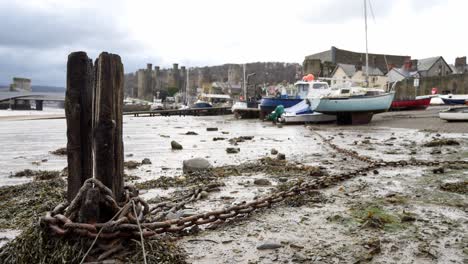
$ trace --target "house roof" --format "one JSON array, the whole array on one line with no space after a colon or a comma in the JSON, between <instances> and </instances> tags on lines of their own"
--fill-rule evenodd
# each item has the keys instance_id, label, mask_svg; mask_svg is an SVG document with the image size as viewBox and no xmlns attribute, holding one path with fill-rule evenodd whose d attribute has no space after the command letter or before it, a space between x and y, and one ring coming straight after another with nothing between
<instances>
[{"instance_id":1,"label":"house roof","mask_svg":"<svg viewBox=\"0 0 468 264\"><path fill-rule=\"evenodd\" d=\"M436 56L438 57L432 57L418 60L417 67L418 71L426 71L430 69L434 64L435 63L442 57L440 56Z\"/></svg>"},{"instance_id":2,"label":"house roof","mask_svg":"<svg viewBox=\"0 0 468 264\"><path fill-rule=\"evenodd\" d=\"M417 76L418 72L416 71L408 71L403 68L393 68L389 71L394 71L406 78L410 77L414 77ZM388 72L387 75L388 77Z\"/></svg>"},{"instance_id":3,"label":"house roof","mask_svg":"<svg viewBox=\"0 0 468 264\"><path fill-rule=\"evenodd\" d=\"M345 73L348 77L352 77L356 72L356 68L355 65L339 63L333 72L332 75L333 76L338 68L341 68ZM369 76L382 76L384 75L382 71L379 69L375 67L371 67L370 65L369 70ZM366 72L366 66L363 66L362 68L362 72Z\"/></svg>"}]
</instances>

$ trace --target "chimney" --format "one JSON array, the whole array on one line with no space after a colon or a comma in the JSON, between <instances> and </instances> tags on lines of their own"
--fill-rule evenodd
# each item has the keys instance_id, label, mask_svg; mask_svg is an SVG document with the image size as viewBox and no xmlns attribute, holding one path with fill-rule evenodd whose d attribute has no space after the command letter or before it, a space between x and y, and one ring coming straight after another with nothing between
<instances>
[{"instance_id":1,"label":"chimney","mask_svg":"<svg viewBox=\"0 0 468 264\"><path fill-rule=\"evenodd\" d=\"M462 56L464 57L457 57L455 60L455 67L463 67L467 65L466 56Z\"/></svg>"},{"instance_id":2,"label":"chimney","mask_svg":"<svg viewBox=\"0 0 468 264\"><path fill-rule=\"evenodd\" d=\"M355 66L355 70L358 71L362 71L362 66L363 68L362 61L359 61Z\"/></svg>"},{"instance_id":3,"label":"chimney","mask_svg":"<svg viewBox=\"0 0 468 264\"><path fill-rule=\"evenodd\" d=\"M176 70L178 70L178 64L176 63L173 64L173 69Z\"/></svg>"},{"instance_id":4,"label":"chimney","mask_svg":"<svg viewBox=\"0 0 468 264\"><path fill-rule=\"evenodd\" d=\"M152 64L151 63L147 63L147 70L151 71L152 69Z\"/></svg>"},{"instance_id":5,"label":"chimney","mask_svg":"<svg viewBox=\"0 0 468 264\"><path fill-rule=\"evenodd\" d=\"M418 65L417 67L418 63L418 60L416 59L414 59L409 62L411 62L411 66L409 70L410 71L417 71L418 69Z\"/></svg>"},{"instance_id":6,"label":"chimney","mask_svg":"<svg viewBox=\"0 0 468 264\"><path fill-rule=\"evenodd\" d=\"M412 61L408 58L406 58L403 65L403 69L406 71L410 71L412 67Z\"/></svg>"}]
</instances>

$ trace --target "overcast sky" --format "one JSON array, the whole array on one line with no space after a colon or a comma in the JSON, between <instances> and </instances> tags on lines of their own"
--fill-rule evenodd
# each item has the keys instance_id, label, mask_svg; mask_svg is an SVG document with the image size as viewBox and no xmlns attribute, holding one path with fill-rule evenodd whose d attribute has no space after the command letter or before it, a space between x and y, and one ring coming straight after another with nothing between
<instances>
[{"instance_id":1,"label":"overcast sky","mask_svg":"<svg viewBox=\"0 0 468 264\"><path fill-rule=\"evenodd\" d=\"M365 51L363 0L160 0L0 0L0 84L9 84L13 76L32 78L33 85L65 86L66 66L67 55L72 51L85 50L93 59L103 50L121 55L127 73L144 67L147 62L167 67L176 62L188 66L200 66L261 61L302 62L305 56L328 49L332 46L355 51ZM467 18L468 0L371 0L374 19L369 7L369 52L405 55L420 58L442 55L451 64L457 56L468 55Z\"/></svg>"}]
</instances>

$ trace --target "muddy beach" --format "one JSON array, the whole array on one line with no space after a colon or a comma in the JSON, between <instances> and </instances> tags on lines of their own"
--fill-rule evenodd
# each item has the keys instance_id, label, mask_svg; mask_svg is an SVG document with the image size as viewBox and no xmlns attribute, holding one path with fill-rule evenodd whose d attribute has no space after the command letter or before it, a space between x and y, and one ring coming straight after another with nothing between
<instances>
[{"instance_id":1,"label":"muddy beach","mask_svg":"<svg viewBox=\"0 0 468 264\"><path fill-rule=\"evenodd\" d=\"M193 215L248 202L291 187L323 178L326 184L314 190L301 192L282 201L229 220L222 224L199 226L182 235L167 235L183 253L185 261L189 263L461 263L468 261L467 243L468 173L468 125L464 123L444 123L435 116L439 108L432 108L426 111L412 112L393 112L377 115L369 126L347 126L325 125L277 127L270 123L253 120L236 120L231 116L205 117L124 117L125 161L136 163L125 170L127 183L135 184L140 190L140 195L153 206L165 201L181 201L195 192L197 199L185 203L178 211L164 216L168 219ZM66 164L66 156L50 153L66 145L64 120L53 120L17 121L0 121L0 134L5 148L0 151L0 184L12 186L1 187L1 243L6 243L26 227L25 219L34 221L62 197L63 184L57 184L54 190L36 189L36 199L25 200L29 192L16 186L43 182L33 177L11 177L27 168L37 171L62 171ZM204 158L213 166L207 171L183 175L182 162L192 158ZM45 192L54 194L52 201L27 212L11 210L14 205L28 206L33 201L49 201ZM179 150L171 150L171 141L177 141L183 148ZM347 179L332 181L334 175L352 175ZM366 170L372 162L388 164ZM227 148L240 149L235 153L228 153ZM52 182L58 182L63 175L59 174ZM9 190L19 188L14 197ZM215 183L211 189L201 189ZM207 132L207 127L218 128Z\"/></svg>"}]
</instances>

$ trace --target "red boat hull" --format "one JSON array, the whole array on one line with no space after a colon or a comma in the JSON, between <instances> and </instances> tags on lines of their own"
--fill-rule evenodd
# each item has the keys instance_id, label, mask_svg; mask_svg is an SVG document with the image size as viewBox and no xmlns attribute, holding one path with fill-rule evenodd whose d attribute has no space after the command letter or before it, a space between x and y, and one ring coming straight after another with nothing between
<instances>
[{"instance_id":1,"label":"red boat hull","mask_svg":"<svg viewBox=\"0 0 468 264\"><path fill-rule=\"evenodd\" d=\"M425 109L429 106L431 99L432 98L423 98L425 99L405 100L393 101L391 105L391 109L394 110L399 110L418 109Z\"/></svg>"}]
</instances>

